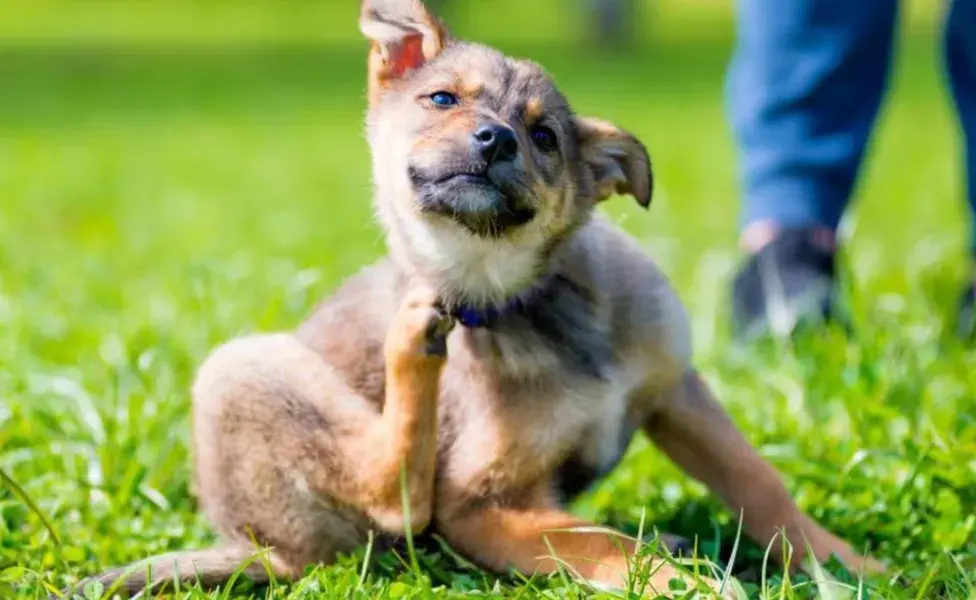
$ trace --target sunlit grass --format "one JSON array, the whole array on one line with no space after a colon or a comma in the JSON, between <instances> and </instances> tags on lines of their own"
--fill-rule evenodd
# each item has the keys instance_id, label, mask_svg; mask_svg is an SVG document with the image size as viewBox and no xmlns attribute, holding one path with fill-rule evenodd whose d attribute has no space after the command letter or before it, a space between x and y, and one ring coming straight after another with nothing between
<instances>
[{"instance_id":1,"label":"sunlit grass","mask_svg":"<svg viewBox=\"0 0 976 600\"><path fill-rule=\"evenodd\" d=\"M189 467L188 383L194 368L214 345L240 332L293 327L340 281L384 252L369 202L368 153L362 136L363 48L355 30L355 3L212 3L18 2L19 10L0 9L0 465L7 482L0 489L0 597L33 598L92 572L161 552L210 544L213 534L196 509ZM847 231L850 236L848 298L857 321L853 337L833 331L789 345L737 351L726 339L726 286L735 259L736 185L734 148L722 113L722 78L730 41L728 10L665 2L640 48L612 56L575 43L580 17L568 9L552 22L553 0L472 3L474 14L455 16L462 30L548 65L579 111L616 120L647 141L660 187L649 214L617 198L606 209L648 248L675 282L693 314L697 361L746 434L783 473L803 508L863 549L869 547L892 566L892 577L859 581L832 564L826 568L846 590L888 598L971 598L976 592L976 354L953 338L949 319L966 272L965 235L955 126L937 69L936 42L926 20L904 33L894 86ZM644 552L659 554L653 531L698 535L698 555L740 577L751 596L806 598L818 593L815 581L783 575L762 549L737 536L738 521L639 437L619 469L577 503L576 512L650 540ZM409 556L364 549L331 567L311 569L301 583L272 589L272 598L349 597L353 598L458 597L478 591L492 597L582 597L592 592L567 577L501 578L477 570L445 545L419 542ZM190 589L185 598L229 597Z\"/></svg>"}]
</instances>

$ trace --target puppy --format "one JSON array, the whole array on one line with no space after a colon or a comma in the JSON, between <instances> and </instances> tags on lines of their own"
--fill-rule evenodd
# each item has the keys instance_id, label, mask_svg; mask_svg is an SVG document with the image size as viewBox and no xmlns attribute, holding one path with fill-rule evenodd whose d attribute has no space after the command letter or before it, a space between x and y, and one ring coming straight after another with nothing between
<instances>
[{"instance_id":1,"label":"puppy","mask_svg":"<svg viewBox=\"0 0 976 600\"><path fill-rule=\"evenodd\" d=\"M419 0L364 0L360 27L369 41L367 130L373 158L375 207L387 235L390 256L353 277L295 331L239 338L215 350L199 370L192 392L196 482L202 507L223 539L220 547L161 556L98 576L102 582L131 592L176 579L212 586L224 582L254 554L252 539L270 548L266 559L243 568L252 579L298 578L309 564L327 563L363 544L371 530L387 538L433 530L478 564L495 572L550 573L563 563L587 580L625 588L637 542L585 523L564 510L565 503L614 466L637 431L643 431L679 465L721 497L759 544L768 545L781 533L792 546L794 568L810 548L818 561L835 554L852 569L882 569L798 510L777 474L738 432L692 365L688 320L676 293L635 242L593 212L597 204L614 194L629 195L646 208L652 199L652 177L648 153L634 136L608 122L576 115L541 67L453 37ZM666 593L679 572L666 564L654 566L646 594Z\"/></svg>"}]
</instances>

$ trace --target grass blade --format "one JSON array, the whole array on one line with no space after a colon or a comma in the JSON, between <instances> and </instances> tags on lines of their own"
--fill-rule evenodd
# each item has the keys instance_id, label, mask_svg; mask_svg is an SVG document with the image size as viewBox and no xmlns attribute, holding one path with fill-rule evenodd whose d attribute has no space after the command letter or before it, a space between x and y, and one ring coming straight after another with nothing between
<instances>
[{"instance_id":1,"label":"grass blade","mask_svg":"<svg viewBox=\"0 0 976 600\"><path fill-rule=\"evenodd\" d=\"M4 470L0 467L0 478L7 487L39 518L53 540L59 551L62 547L62 541L50 521L44 513L21 486Z\"/></svg>"}]
</instances>

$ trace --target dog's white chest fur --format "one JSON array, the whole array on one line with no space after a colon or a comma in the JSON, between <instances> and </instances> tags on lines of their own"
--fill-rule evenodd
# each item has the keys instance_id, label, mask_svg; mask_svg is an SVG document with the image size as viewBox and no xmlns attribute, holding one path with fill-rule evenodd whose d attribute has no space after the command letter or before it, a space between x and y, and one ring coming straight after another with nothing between
<instances>
[{"instance_id":1,"label":"dog's white chest fur","mask_svg":"<svg viewBox=\"0 0 976 600\"><path fill-rule=\"evenodd\" d=\"M450 282L452 289L470 299L495 304L505 301L514 292L521 289L536 276L538 269L537 248L545 241L537 227L529 227L515 236L502 239L488 239L471 235L448 223L414 221L406 220L404 224L406 238L410 239L411 251L420 256L420 261L434 280Z\"/></svg>"}]
</instances>

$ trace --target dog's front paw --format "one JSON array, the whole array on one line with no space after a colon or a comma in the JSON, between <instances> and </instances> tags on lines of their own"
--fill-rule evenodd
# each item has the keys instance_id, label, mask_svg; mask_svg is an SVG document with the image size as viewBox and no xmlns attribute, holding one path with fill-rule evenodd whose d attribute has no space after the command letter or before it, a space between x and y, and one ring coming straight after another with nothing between
<instances>
[{"instance_id":1,"label":"dog's front paw","mask_svg":"<svg viewBox=\"0 0 976 600\"><path fill-rule=\"evenodd\" d=\"M455 320L442 306L435 291L427 286L415 285L408 292L401 303L387 337L386 344L387 358L401 357L405 355L443 358L447 357L447 338L455 325Z\"/></svg>"},{"instance_id":2,"label":"dog's front paw","mask_svg":"<svg viewBox=\"0 0 976 600\"><path fill-rule=\"evenodd\" d=\"M858 574L863 573L869 575L882 574L888 571L883 563L868 555L863 555L854 550L849 543L826 530L814 523L812 527L808 525L806 534L808 538L812 554L808 552L800 553L801 561L800 568L808 574L816 570L812 563L818 563L822 564L834 557L838 558L850 572Z\"/></svg>"}]
</instances>

